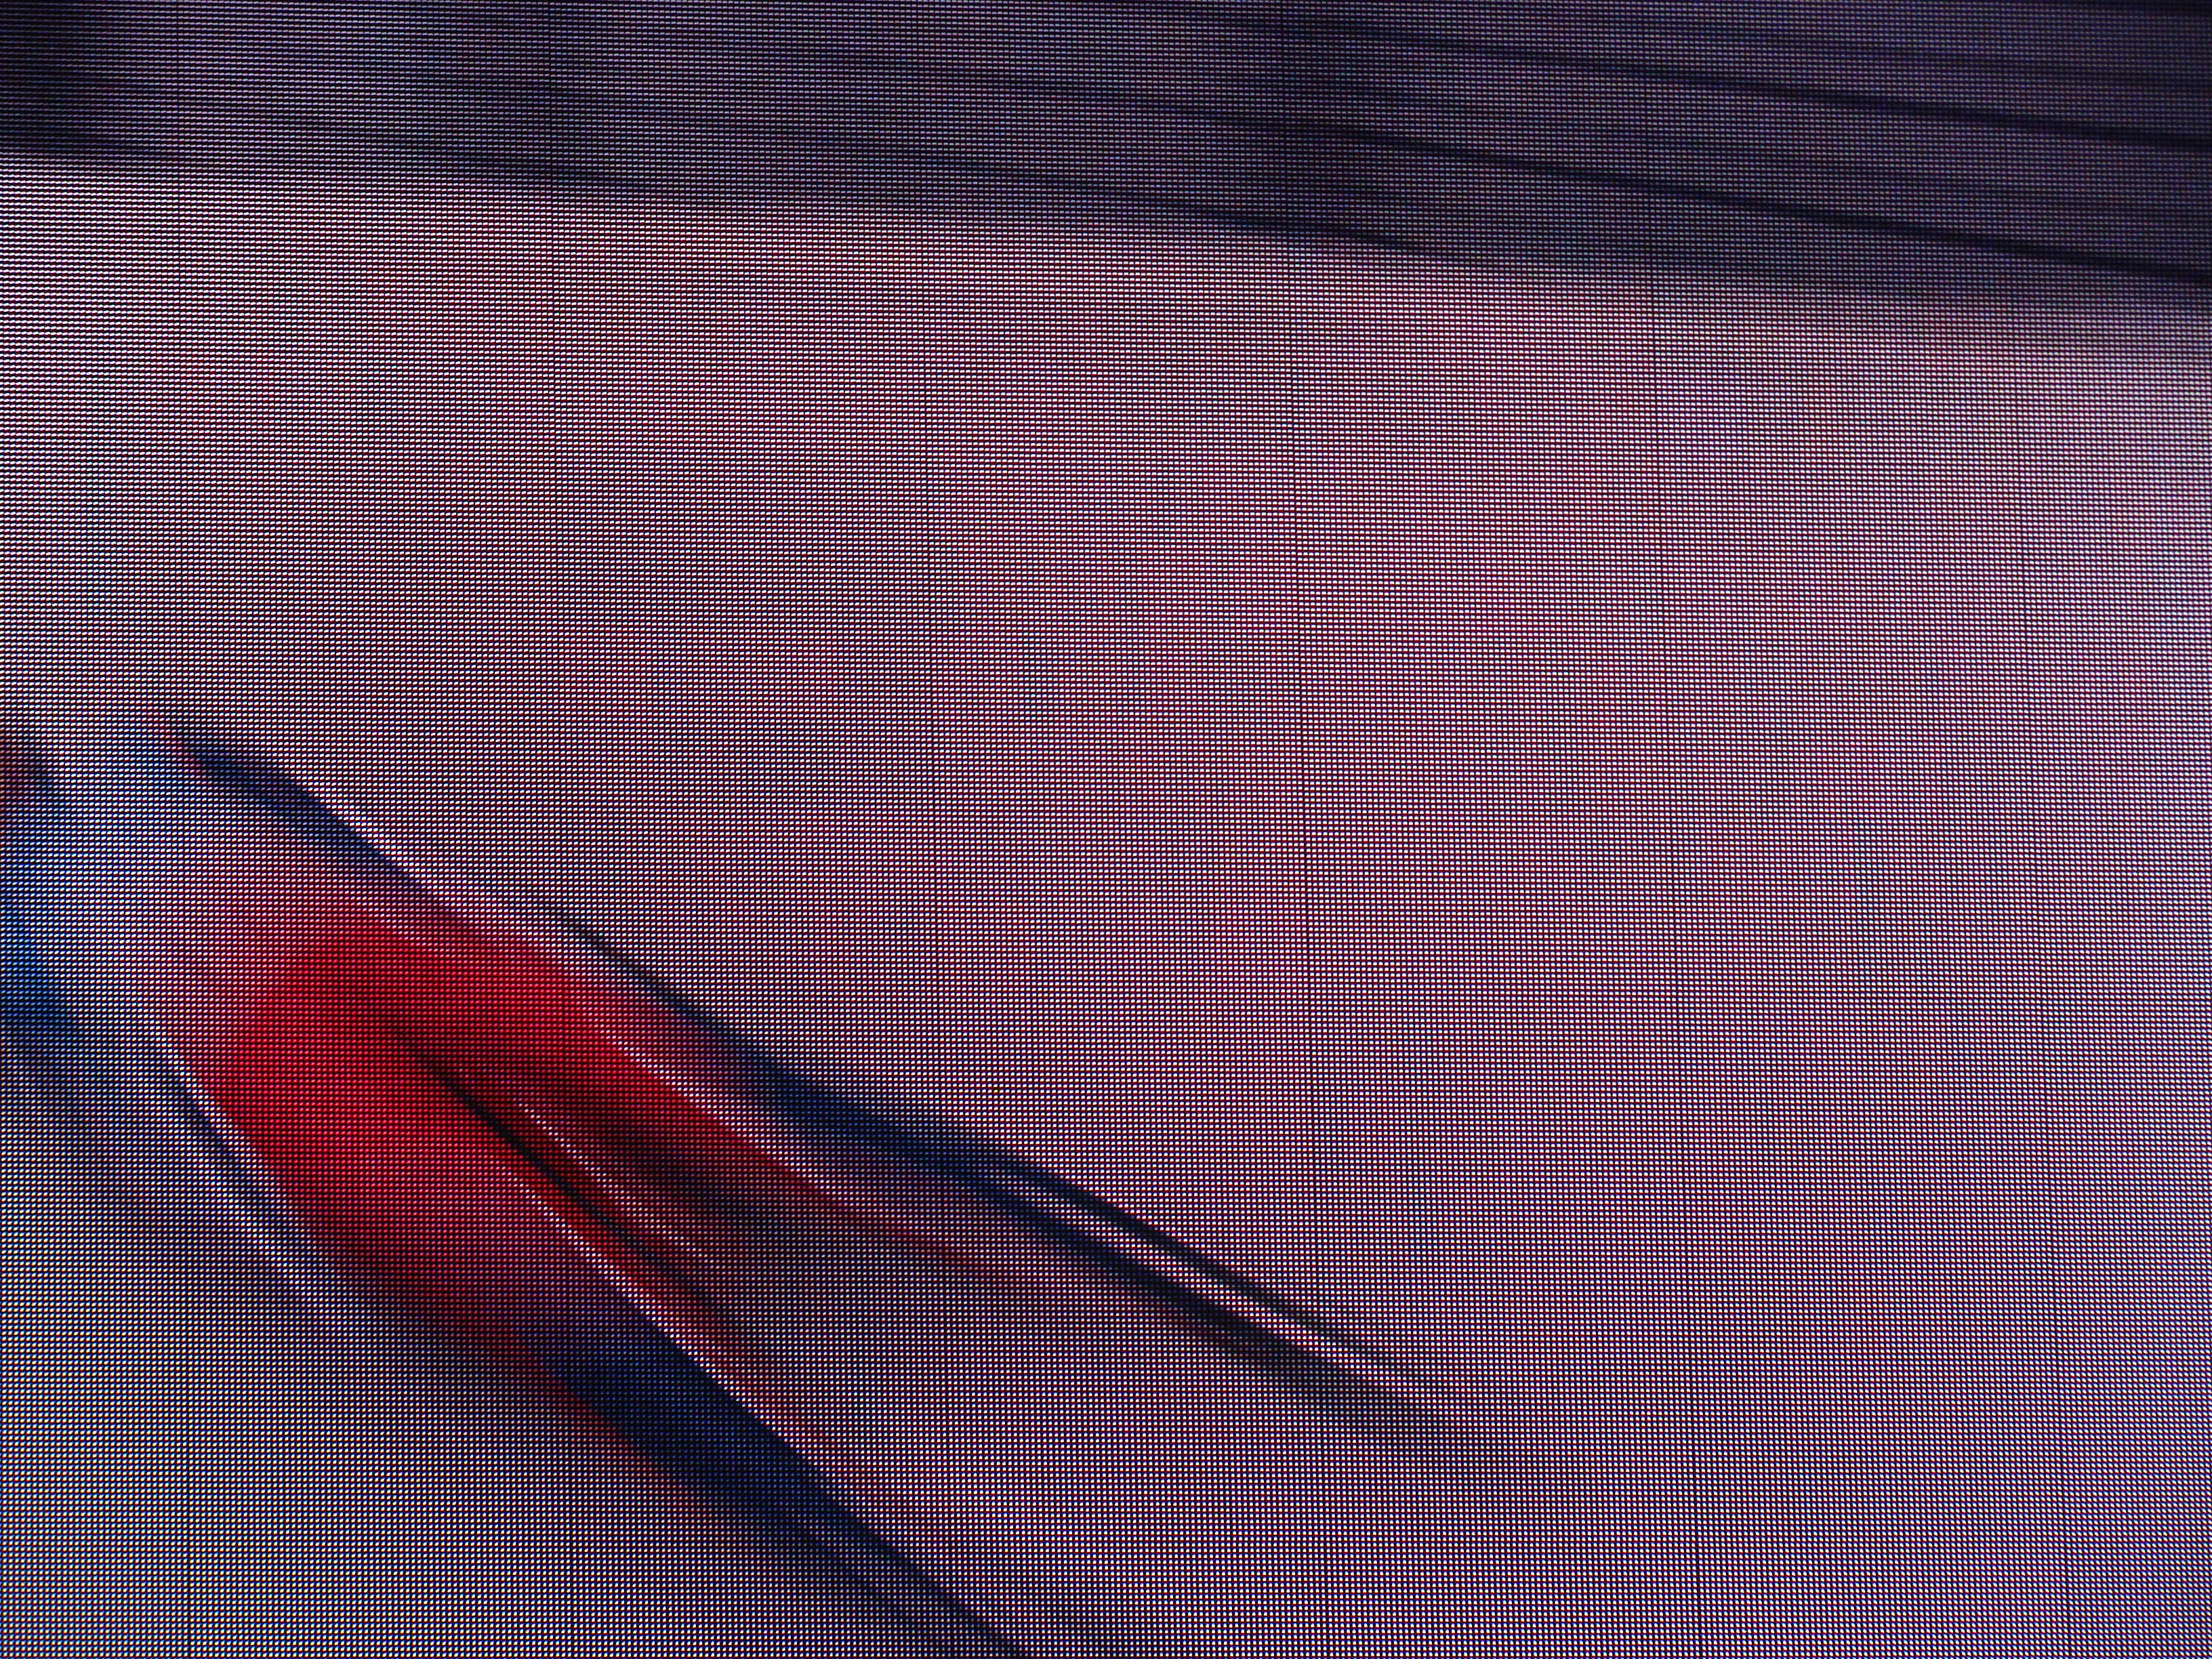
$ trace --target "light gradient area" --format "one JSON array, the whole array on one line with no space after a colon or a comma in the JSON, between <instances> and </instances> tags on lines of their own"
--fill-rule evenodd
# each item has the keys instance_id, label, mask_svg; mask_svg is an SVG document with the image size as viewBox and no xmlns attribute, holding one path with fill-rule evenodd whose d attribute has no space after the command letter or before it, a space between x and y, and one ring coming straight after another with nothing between
<instances>
[{"instance_id":1,"label":"light gradient area","mask_svg":"<svg viewBox=\"0 0 2212 1659\"><path fill-rule=\"evenodd\" d=\"M404 198L298 177L264 191L100 184L18 167L7 179L26 305L12 334L6 626L47 659L10 695L46 717L148 684L220 709L317 786L455 864L550 894L726 1020L837 1085L903 1097L990 1133L1246 1270L1361 1314L1484 1403L1535 1473L1478 1517L1424 1466L1269 1469L1279 1442L1264 1412L1164 1425L1158 1442L1009 1437L979 1484L1024 1495L994 1549L1175 1651L1389 1652L2145 1652L2192 1630L2203 1575L2207 763L2212 334L2190 323L1846 301L913 218L744 221L452 192ZM245 1451L170 1484L175 1526L229 1540ZM1301 1537L1308 1608L1252 1590L1275 1531L1237 1527L1257 1503ZM341 1367L396 1444L424 1392ZM81 1444L113 1444L131 1420L57 1382ZM617 1515L583 1498L550 1547L594 1559ZM101 1462L59 1460L48 1513L98 1502ZM948 1353L904 1408L954 1414L968 1383ZM32 1333L63 1379L94 1369L43 1315ZM451 1420L502 1425L505 1401L469 1389ZM51 1218L33 1210L22 1271L42 1284ZM509 1605L507 1585L452 1583L459 1608ZM1421 1593L1443 1584L1468 1602L1424 1631ZM697 1559L653 1546L653 1572L682 1586ZM423 1504L465 1536L471 1505Z\"/></svg>"}]
</instances>

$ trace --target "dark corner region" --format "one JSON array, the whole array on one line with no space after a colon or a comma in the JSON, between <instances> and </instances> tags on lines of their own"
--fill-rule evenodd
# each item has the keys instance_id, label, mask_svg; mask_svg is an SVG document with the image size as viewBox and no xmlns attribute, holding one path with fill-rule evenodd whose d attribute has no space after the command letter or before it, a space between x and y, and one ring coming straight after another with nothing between
<instances>
[{"instance_id":1,"label":"dark corner region","mask_svg":"<svg viewBox=\"0 0 2212 1659\"><path fill-rule=\"evenodd\" d=\"M132 150L118 117L122 92L106 73L108 30L114 21L106 8L82 0L15 0L0 10L0 146L20 152L63 156L125 155Z\"/></svg>"}]
</instances>

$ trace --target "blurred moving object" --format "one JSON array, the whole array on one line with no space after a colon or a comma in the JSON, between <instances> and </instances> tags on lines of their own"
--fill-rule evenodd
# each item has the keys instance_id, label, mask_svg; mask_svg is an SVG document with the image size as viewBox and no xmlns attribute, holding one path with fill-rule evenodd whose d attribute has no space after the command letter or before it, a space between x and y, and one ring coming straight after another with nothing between
<instances>
[{"instance_id":1,"label":"blurred moving object","mask_svg":"<svg viewBox=\"0 0 2212 1659\"><path fill-rule=\"evenodd\" d=\"M1585 1494L1569 1550L1517 1550L1431 1502L1419 1462L1273 1492L1340 1598L1394 1613L1442 1579L1466 1591L1401 1652L2036 1653L2158 1650L2201 1626L2212 1352L2204 1340L2205 790L2212 356L2203 325L1708 283L1487 273L1227 236L1018 233L982 216L727 212L494 186L112 172L10 159L17 395L0 400L32 483L0 490L7 624L41 636L51 673L0 684L47 726L143 659L407 841L543 891L808 1073L955 1115L1302 1300L1359 1308L1425 1364L1458 1364L1553 1472L1531 1501ZM9 1213L27 1337L26 1479L0 1531L47 1652L182 1650L167 1632L328 1628L340 1651L792 1651L803 1623L749 1571L647 1543L491 1386L324 1361L247 1265L197 1269L25 1132ZM1304 1604L1241 1593L1277 1571L1264 1509L1132 1484L1123 1444L1039 1464L1027 1434L993 1442L981 1483L1032 1471L1092 1528L1051 1535L1037 1580L1120 1572L1165 1639L1132 1653L1344 1653ZM1275 1438L1204 1411L1176 1435L1192 1462ZM775 1627L750 1650L720 1635L766 1607ZM1216 1573L1222 1517L1251 1526Z\"/></svg>"}]
</instances>

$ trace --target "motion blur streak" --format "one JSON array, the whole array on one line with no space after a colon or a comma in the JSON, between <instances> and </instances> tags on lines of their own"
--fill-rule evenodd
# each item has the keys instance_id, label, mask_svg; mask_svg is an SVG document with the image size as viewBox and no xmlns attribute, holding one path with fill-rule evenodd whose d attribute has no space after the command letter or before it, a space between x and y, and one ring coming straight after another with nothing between
<instances>
[{"instance_id":1,"label":"motion blur streak","mask_svg":"<svg viewBox=\"0 0 2212 1659\"><path fill-rule=\"evenodd\" d=\"M1193 1378L1208 1364L1384 1437L1419 1432L1449 1407L1350 1331L1289 1302L1079 1188L1007 1153L829 1093L783 1070L569 920L430 879L272 764L208 733L149 720L52 757L27 744L5 750L9 1026L36 1088L85 1103L137 1093L179 1132L300 1285L334 1313L400 1321L480 1354L678 1493L745 1522L761 1521L887 1606L933 1652L1006 1655L1057 1641L1049 1586L964 1583L956 1540L928 1535L929 1495L888 1490L863 1443L875 1431L790 1360L785 1299L812 1296L834 1307L885 1256L981 1302L968 1362L988 1370L1010 1322L1039 1330L1066 1360L1109 1364L1092 1327L1116 1322Z\"/></svg>"}]
</instances>

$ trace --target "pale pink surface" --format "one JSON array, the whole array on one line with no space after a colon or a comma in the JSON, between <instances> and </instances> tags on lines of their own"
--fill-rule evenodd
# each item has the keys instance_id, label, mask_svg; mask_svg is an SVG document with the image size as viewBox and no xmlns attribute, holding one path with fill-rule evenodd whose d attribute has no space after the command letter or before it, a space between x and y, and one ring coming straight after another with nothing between
<instances>
[{"instance_id":1,"label":"pale pink surface","mask_svg":"<svg viewBox=\"0 0 2212 1659\"><path fill-rule=\"evenodd\" d=\"M1794 1605L1932 1622L1951 1593L1999 1623L2047 1601L2088 1625L2064 1562L2202 1497L2192 1435L2167 1414L2202 1395L2201 1267L2182 1245L2202 1205L2201 1114L2178 1092L2203 1054L2206 526L2212 520L2212 338L2203 328L1802 300L919 222L757 224L307 190L192 198L21 178L10 185L55 236L29 330L33 454L62 458L33 524L73 499L138 553L112 586L70 599L59 568L21 554L18 608L155 678L189 683L398 832L542 883L794 1060L967 1115L1229 1256L1348 1302L1516 1404L1531 1443L1704 1492L1710 1616L1760 1623ZM1635 1502L1592 1525L1654 1567L1688 1544Z\"/></svg>"}]
</instances>

